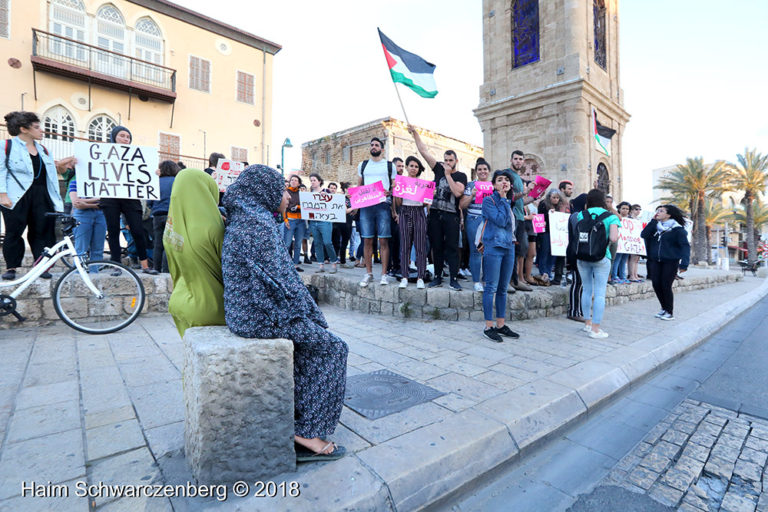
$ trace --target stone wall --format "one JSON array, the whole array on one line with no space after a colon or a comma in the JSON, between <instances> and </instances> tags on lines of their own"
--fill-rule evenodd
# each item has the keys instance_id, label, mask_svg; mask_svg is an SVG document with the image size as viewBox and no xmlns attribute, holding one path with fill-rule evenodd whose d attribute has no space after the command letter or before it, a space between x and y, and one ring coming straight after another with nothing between
<instances>
[{"instance_id":1,"label":"stone wall","mask_svg":"<svg viewBox=\"0 0 768 512\"><path fill-rule=\"evenodd\" d=\"M22 323L17 321L15 317L11 316L0 317L0 329L14 328L32 325L48 325L60 320L54 309L51 296L60 275L55 273L53 279L49 280L39 279L30 285L17 300L17 311L27 319ZM168 302L172 289L172 281L169 274L162 274L155 276L139 274L145 290L146 295L143 313L150 312L159 312L168 313ZM73 290L69 292L74 300L78 297L85 297L79 291ZM5 289L0 292L8 294L11 290ZM115 295L120 297L119 293Z\"/></svg>"},{"instance_id":2,"label":"stone wall","mask_svg":"<svg viewBox=\"0 0 768 512\"><path fill-rule=\"evenodd\" d=\"M424 159L419 155L412 137L407 130L407 124L402 121L391 118L383 118L372 122L345 130L302 144L302 171L305 176L315 171L322 176L326 182L335 181L347 181L357 186L357 166L361 161L370 158L369 147L371 138L375 136L385 141L384 153L388 161L395 157L405 158L411 155L417 156L426 166ZM477 158L483 155L483 148L419 127L419 133L435 158L441 161L444 152L450 148L457 153L459 161L459 170L466 173L469 178ZM429 180L434 177L432 171L428 169L421 177Z\"/></svg>"},{"instance_id":3,"label":"stone wall","mask_svg":"<svg viewBox=\"0 0 768 512\"><path fill-rule=\"evenodd\" d=\"M400 289L395 282L382 287L375 282L365 288L359 287L357 274L341 272L335 275L325 274L301 274L304 281L318 287L320 294L320 302L355 311L408 318L443 320L483 320L482 303L482 293L469 290L455 291L445 288L439 288L419 290L411 283L407 289ZM519 292L507 296L507 319L516 320L562 315L566 314L568 299L568 288L551 287L538 287L532 292ZM674 287L676 292L701 289L734 282L743 279L741 273L731 273L708 271L695 276L689 275L682 281L677 281ZM650 281L607 287L606 305L622 304L630 301L655 297Z\"/></svg>"}]
</instances>

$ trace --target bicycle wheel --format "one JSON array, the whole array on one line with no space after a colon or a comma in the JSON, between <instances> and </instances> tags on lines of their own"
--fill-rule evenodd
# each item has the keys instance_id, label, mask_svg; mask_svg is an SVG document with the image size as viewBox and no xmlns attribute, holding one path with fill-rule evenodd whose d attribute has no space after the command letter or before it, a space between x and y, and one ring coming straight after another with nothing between
<instances>
[{"instance_id":1,"label":"bicycle wheel","mask_svg":"<svg viewBox=\"0 0 768 512\"><path fill-rule=\"evenodd\" d=\"M76 268L66 271L58 281L52 294L54 308L59 317L69 326L79 331L91 334L105 334L115 332L127 326L135 320L143 308L145 300L145 292L142 282L134 271L120 264L110 261L95 261L87 263L91 271L89 277L102 296L96 296L88 287Z\"/></svg>"}]
</instances>

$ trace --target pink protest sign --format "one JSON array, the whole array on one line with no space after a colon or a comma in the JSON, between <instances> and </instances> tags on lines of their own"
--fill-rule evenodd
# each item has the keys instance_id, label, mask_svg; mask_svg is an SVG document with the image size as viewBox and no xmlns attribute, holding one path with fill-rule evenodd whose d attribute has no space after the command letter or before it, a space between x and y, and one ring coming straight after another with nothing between
<instances>
[{"instance_id":1,"label":"pink protest sign","mask_svg":"<svg viewBox=\"0 0 768 512\"><path fill-rule=\"evenodd\" d=\"M642 255L646 256L646 250L644 241L640 235L643 228L643 224L641 220L624 217L626 218L621 218L621 226L618 231L619 237L617 248L617 253Z\"/></svg>"},{"instance_id":2,"label":"pink protest sign","mask_svg":"<svg viewBox=\"0 0 768 512\"><path fill-rule=\"evenodd\" d=\"M406 176L402 175L398 175L393 190L393 196L412 200L422 202L426 204L432 204L435 187L435 182Z\"/></svg>"},{"instance_id":3,"label":"pink protest sign","mask_svg":"<svg viewBox=\"0 0 768 512\"><path fill-rule=\"evenodd\" d=\"M529 197L537 198L541 196L547 188L552 182L549 180L541 176L536 176L534 181L535 185L533 189L529 192Z\"/></svg>"},{"instance_id":4,"label":"pink protest sign","mask_svg":"<svg viewBox=\"0 0 768 512\"><path fill-rule=\"evenodd\" d=\"M351 207L354 208L361 208L378 204L386 201L386 192L381 181L378 181L372 184L349 188Z\"/></svg>"},{"instance_id":5,"label":"pink protest sign","mask_svg":"<svg viewBox=\"0 0 768 512\"><path fill-rule=\"evenodd\" d=\"M532 219L533 228L535 233L544 233L546 230L546 222L544 214L535 214Z\"/></svg>"},{"instance_id":6,"label":"pink protest sign","mask_svg":"<svg viewBox=\"0 0 768 512\"><path fill-rule=\"evenodd\" d=\"M493 185L491 182L475 181L475 189L477 190L475 200L475 204L482 204L484 198L493 194Z\"/></svg>"}]
</instances>

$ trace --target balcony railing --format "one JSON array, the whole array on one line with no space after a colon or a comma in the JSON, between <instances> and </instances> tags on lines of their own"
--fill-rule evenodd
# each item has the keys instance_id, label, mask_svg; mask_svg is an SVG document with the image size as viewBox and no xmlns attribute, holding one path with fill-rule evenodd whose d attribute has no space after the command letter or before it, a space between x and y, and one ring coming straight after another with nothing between
<instances>
[{"instance_id":1,"label":"balcony railing","mask_svg":"<svg viewBox=\"0 0 768 512\"><path fill-rule=\"evenodd\" d=\"M33 37L32 62L34 70L41 70L105 86L127 91L165 101L176 101L176 70L65 37L33 28Z\"/></svg>"}]
</instances>

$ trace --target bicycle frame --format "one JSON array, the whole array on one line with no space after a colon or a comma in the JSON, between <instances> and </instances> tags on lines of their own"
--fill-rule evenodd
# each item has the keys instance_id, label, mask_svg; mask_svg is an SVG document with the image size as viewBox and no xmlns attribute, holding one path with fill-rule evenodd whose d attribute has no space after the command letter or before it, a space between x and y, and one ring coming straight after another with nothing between
<instances>
[{"instance_id":1,"label":"bicycle frame","mask_svg":"<svg viewBox=\"0 0 768 512\"><path fill-rule=\"evenodd\" d=\"M72 256L72 260L85 284L98 298L103 298L101 292L96 288L91 280L88 272L81 263L81 259L77 253L73 244L70 236L66 235L63 240L55 245L51 248L44 248L44 252L45 256L36 264L25 275L18 279L12 281L0 283L0 289L20 285L9 296L15 299L22 293L39 277L51 266L65 256Z\"/></svg>"}]
</instances>

